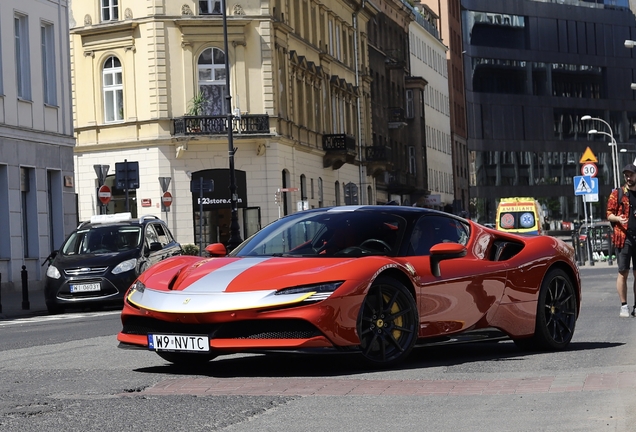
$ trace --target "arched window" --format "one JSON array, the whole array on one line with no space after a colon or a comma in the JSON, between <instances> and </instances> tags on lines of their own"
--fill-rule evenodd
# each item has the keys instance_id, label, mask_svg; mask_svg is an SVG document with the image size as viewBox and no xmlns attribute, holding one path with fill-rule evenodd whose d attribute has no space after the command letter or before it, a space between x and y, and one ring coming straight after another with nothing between
<instances>
[{"instance_id":1,"label":"arched window","mask_svg":"<svg viewBox=\"0 0 636 432\"><path fill-rule=\"evenodd\" d=\"M227 95L226 82L225 53L221 50L217 48L208 48L202 52L198 59L198 79L199 91L207 102L204 106L201 115L219 115L226 114L224 107Z\"/></svg>"},{"instance_id":2,"label":"arched window","mask_svg":"<svg viewBox=\"0 0 636 432\"><path fill-rule=\"evenodd\" d=\"M124 117L122 68L119 59L115 57L109 57L104 64L103 71L103 87L104 109L104 116L105 122L123 121Z\"/></svg>"}]
</instances>

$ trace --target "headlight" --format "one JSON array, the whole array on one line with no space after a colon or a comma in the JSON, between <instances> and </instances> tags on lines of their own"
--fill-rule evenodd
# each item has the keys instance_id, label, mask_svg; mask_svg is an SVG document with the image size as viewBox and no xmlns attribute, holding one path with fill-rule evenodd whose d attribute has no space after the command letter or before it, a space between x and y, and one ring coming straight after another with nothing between
<instances>
[{"instance_id":1,"label":"headlight","mask_svg":"<svg viewBox=\"0 0 636 432\"><path fill-rule=\"evenodd\" d=\"M145 286L141 281L137 280L131 285L130 290L130 292L135 291L135 290L141 293L143 293L146 287Z\"/></svg>"},{"instance_id":2,"label":"headlight","mask_svg":"<svg viewBox=\"0 0 636 432\"><path fill-rule=\"evenodd\" d=\"M331 282L319 284L293 287L280 290L275 293L277 295L282 295L304 293L315 293L304 300L306 302L312 302L324 300L330 296L339 286L343 284L342 280L337 282Z\"/></svg>"},{"instance_id":3,"label":"headlight","mask_svg":"<svg viewBox=\"0 0 636 432\"><path fill-rule=\"evenodd\" d=\"M58 279L62 276L61 275L59 271L55 266L51 265L52 266L49 266L46 272L46 276L54 279Z\"/></svg>"},{"instance_id":4,"label":"headlight","mask_svg":"<svg viewBox=\"0 0 636 432\"><path fill-rule=\"evenodd\" d=\"M115 267L112 271L112 274L118 274L126 272L131 270L135 268L137 263L137 259L133 258L122 262Z\"/></svg>"}]
</instances>

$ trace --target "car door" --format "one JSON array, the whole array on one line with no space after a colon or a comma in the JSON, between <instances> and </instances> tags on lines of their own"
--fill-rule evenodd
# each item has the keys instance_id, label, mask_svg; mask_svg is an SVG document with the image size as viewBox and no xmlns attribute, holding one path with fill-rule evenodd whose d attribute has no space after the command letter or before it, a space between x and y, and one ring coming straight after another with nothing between
<instances>
[{"instance_id":1,"label":"car door","mask_svg":"<svg viewBox=\"0 0 636 432\"><path fill-rule=\"evenodd\" d=\"M153 227L154 227L159 241L162 245L163 252L162 259L168 258L172 256L181 255L182 253L182 249L179 243L176 242L167 227L162 223L153 223Z\"/></svg>"},{"instance_id":2,"label":"car door","mask_svg":"<svg viewBox=\"0 0 636 432\"><path fill-rule=\"evenodd\" d=\"M508 265L504 262L496 262L488 259L488 250L493 239L491 234L478 228L472 234L469 225L457 219L440 215L425 215L418 220L411 238L411 248L413 255L410 260L418 277L417 294L418 309L421 323L420 336L442 335L466 329L476 324L501 298L505 288ZM440 275L434 277L431 267L430 248L436 244L448 242L458 243L468 247L466 256L444 260L439 263Z\"/></svg>"}]
</instances>

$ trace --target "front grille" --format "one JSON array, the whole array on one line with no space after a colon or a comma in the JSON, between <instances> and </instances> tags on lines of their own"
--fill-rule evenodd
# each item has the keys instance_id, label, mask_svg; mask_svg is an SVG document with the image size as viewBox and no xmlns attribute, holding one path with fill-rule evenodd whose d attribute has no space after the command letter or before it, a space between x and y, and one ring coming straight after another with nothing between
<instances>
[{"instance_id":1,"label":"front grille","mask_svg":"<svg viewBox=\"0 0 636 432\"><path fill-rule=\"evenodd\" d=\"M150 333L206 334L215 339L305 339L320 336L321 332L311 324L302 320L293 319L271 320L256 320L219 324L195 324L171 323L150 318L138 317L131 317L126 322L123 328L123 334L146 335Z\"/></svg>"},{"instance_id":2,"label":"front grille","mask_svg":"<svg viewBox=\"0 0 636 432\"><path fill-rule=\"evenodd\" d=\"M64 272L67 276L90 276L101 275L105 273L108 267L91 267L93 268L86 267L81 268L65 269Z\"/></svg>"}]
</instances>

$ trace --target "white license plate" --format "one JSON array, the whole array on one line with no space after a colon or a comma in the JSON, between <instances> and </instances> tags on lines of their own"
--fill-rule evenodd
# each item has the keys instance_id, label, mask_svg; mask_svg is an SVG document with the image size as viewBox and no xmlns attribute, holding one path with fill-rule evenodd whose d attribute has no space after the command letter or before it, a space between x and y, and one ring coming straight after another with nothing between
<instances>
[{"instance_id":1,"label":"white license plate","mask_svg":"<svg viewBox=\"0 0 636 432\"><path fill-rule=\"evenodd\" d=\"M148 345L150 350L161 351L172 351L195 352L207 352L210 350L209 343L209 337L200 335L182 335L148 334Z\"/></svg>"},{"instance_id":2,"label":"white license plate","mask_svg":"<svg viewBox=\"0 0 636 432\"><path fill-rule=\"evenodd\" d=\"M70 285L70 289L71 293L84 292L99 291L100 289L100 283L90 283L88 284L74 284Z\"/></svg>"}]
</instances>

